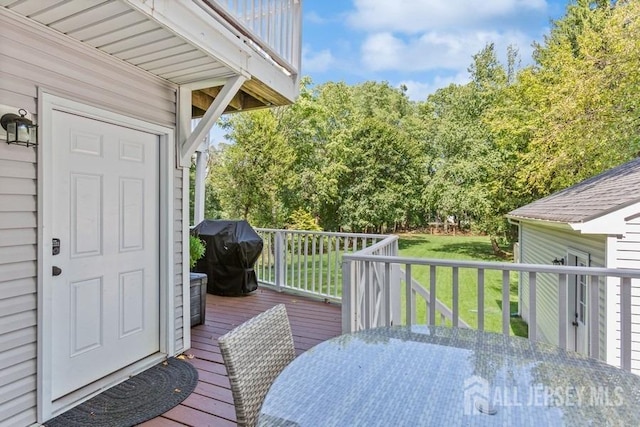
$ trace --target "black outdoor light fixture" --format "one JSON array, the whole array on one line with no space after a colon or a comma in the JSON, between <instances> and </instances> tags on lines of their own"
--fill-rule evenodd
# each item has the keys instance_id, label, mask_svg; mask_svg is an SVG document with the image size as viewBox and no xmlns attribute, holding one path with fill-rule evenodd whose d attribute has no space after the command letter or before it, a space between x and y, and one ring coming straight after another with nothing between
<instances>
[{"instance_id":1,"label":"black outdoor light fixture","mask_svg":"<svg viewBox=\"0 0 640 427\"><path fill-rule=\"evenodd\" d=\"M561 259L555 258L554 259L552 262L553 265L564 265L565 262L564 257L559 258Z\"/></svg>"},{"instance_id":2,"label":"black outdoor light fixture","mask_svg":"<svg viewBox=\"0 0 640 427\"><path fill-rule=\"evenodd\" d=\"M19 115L11 113L4 114L0 119L0 124L6 131L6 142L9 144L13 144L22 145L28 147L33 146L37 146L37 125L34 125L32 121L26 118L27 111L23 109L18 110Z\"/></svg>"}]
</instances>

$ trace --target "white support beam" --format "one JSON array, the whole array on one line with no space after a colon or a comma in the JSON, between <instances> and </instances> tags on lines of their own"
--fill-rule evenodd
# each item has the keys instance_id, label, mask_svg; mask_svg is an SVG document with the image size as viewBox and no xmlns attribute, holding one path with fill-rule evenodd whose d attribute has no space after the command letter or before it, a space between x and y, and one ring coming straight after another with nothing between
<instances>
[{"instance_id":1,"label":"white support beam","mask_svg":"<svg viewBox=\"0 0 640 427\"><path fill-rule=\"evenodd\" d=\"M193 225L197 225L205 219L205 182L207 170L208 156L208 135L202 145L197 151L195 178L194 193L195 193Z\"/></svg>"},{"instance_id":2,"label":"white support beam","mask_svg":"<svg viewBox=\"0 0 640 427\"><path fill-rule=\"evenodd\" d=\"M184 142L180 145L180 160L179 165L183 167L189 167L192 155L196 150L210 130L246 80L246 76L238 75L228 80L210 106L196 127ZM189 108L191 104L191 100L189 100ZM187 106L181 106L181 110ZM180 101L184 102L182 96Z\"/></svg>"}]
</instances>

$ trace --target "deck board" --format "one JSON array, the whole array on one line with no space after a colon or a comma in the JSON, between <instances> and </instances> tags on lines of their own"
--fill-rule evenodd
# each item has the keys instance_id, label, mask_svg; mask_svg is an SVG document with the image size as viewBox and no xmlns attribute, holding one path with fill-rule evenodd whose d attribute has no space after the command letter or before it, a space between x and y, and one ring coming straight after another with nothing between
<instances>
[{"instance_id":1,"label":"deck board","mask_svg":"<svg viewBox=\"0 0 640 427\"><path fill-rule=\"evenodd\" d=\"M318 344L341 333L341 312L338 304L329 304L299 296L276 292L268 289L261 288L253 294L243 297L224 297L207 294L206 323L191 329L191 349L184 353L194 358L186 359L198 369L199 382L195 390L184 402L160 416L141 425L145 427L165 427L188 426L201 427L210 426L214 427L236 426L233 400L227 376L218 345L217 338L247 320L282 302L286 305L297 355Z\"/></svg>"}]
</instances>

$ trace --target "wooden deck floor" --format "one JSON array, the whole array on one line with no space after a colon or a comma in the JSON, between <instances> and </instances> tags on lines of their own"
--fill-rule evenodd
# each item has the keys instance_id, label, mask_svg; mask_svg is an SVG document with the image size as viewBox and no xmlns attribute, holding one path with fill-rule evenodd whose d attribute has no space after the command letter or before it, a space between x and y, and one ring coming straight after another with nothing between
<instances>
[{"instance_id":1,"label":"wooden deck floor","mask_svg":"<svg viewBox=\"0 0 640 427\"><path fill-rule=\"evenodd\" d=\"M206 324L192 328L191 349L184 353L193 356L189 361L198 369L199 382L194 392L181 404L160 416L141 425L145 427L163 427L188 426L200 427L213 426L235 426L235 410L226 371L218 347L217 338L238 325L260 313L280 303L285 303L289 317L297 355L317 344L341 333L341 314L339 305L330 304L260 288L255 294L244 297L223 297L212 295L207 296Z\"/></svg>"}]
</instances>

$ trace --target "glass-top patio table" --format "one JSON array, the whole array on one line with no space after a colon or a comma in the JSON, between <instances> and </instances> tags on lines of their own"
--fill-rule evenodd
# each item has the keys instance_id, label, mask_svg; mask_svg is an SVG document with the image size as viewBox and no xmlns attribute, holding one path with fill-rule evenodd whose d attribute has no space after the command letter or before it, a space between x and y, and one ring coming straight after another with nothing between
<instances>
[{"instance_id":1,"label":"glass-top patio table","mask_svg":"<svg viewBox=\"0 0 640 427\"><path fill-rule=\"evenodd\" d=\"M275 380L263 403L258 424L262 426L562 426L640 426L640 377L596 360L546 344L532 342L527 339L474 330L433 326L410 326L372 329L343 335L322 343L299 356Z\"/></svg>"}]
</instances>

